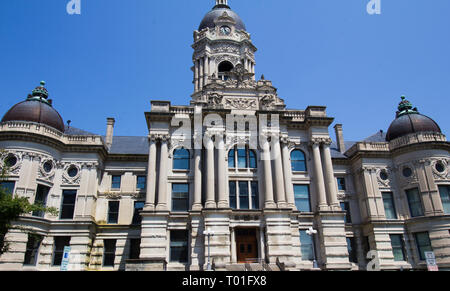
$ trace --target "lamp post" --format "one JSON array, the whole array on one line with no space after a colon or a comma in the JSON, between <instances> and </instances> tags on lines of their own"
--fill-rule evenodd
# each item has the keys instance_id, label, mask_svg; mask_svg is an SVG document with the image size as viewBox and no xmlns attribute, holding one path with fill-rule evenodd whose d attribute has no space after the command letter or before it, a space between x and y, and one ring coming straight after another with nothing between
<instances>
[{"instance_id":1,"label":"lamp post","mask_svg":"<svg viewBox=\"0 0 450 291\"><path fill-rule=\"evenodd\" d=\"M207 271L212 271L211 267L210 254L210 237L214 235L214 231L213 233L209 228L207 230L203 232L204 235L208 237L208 256Z\"/></svg>"},{"instance_id":2,"label":"lamp post","mask_svg":"<svg viewBox=\"0 0 450 291\"><path fill-rule=\"evenodd\" d=\"M313 268L317 269L318 267L317 261L316 258L315 244L314 235L317 234L317 230L313 229L313 227L311 227L306 231L307 235L308 235L312 237L313 257L314 256L313 264Z\"/></svg>"}]
</instances>

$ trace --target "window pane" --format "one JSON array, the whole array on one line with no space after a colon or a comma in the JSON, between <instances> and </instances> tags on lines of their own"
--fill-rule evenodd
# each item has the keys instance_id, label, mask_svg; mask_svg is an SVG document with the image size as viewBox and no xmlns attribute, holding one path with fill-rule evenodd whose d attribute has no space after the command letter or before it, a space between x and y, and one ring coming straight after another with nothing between
<instances>
[{"instance_id":1,"label":"window pane","mask_svg":"<svg viewBox=\"0 0 450 291\"><path fill-rule=\"evenodd\" d=\"M184 212L189 210L189 185L187 184L172 184L172 211L182 211Z\"/></svg>"},{"instance_id":2,"label":"window pane","mask_svg":"<svg viewBox=\"0 0 450 291\"><path fill-rule=\"evenodd\" d=\"M357 257L356 250L355 239L353 238L347 238L347 245L348 249L349 257L350 262L357 263Z\"/></svg>"},{"instance_id":3,"label":"window pane","mask_svg":"<svg viewBox=\"0 0 450 291\"><path fill-rule=\"evenodd\" d=\"M146 189L146 176L138 176L137 179L137 189Z\"/></svg>"},{"instance_id":4,"label":"window pane","mask_svg":"<svg viewBox=\"0 0 450 291\"><path fill-rule=\"evenodd\" d=\"M244 210L249 209L249 189L248 182L239 182L239 209L243 209Z\"/></svg>"},{"instance_id":5,"label":"window pane","mask_svg":"<svg viewBox=\"0 0 450 291\"><path fill-rule=\"evenodd\" d=\"M382 195L384 206L386 217L388 219L397 219L397 217L394 200L393 197L393 193L389 192L383 192Z\"/></svg>"},{"instance_id":6,"label":"window pane","mask_svg":"<svg viewBox=\"0 0 450 291\"><path fill-rule=\"evenodd\" d=\"M309 235L307 234L306 230L301 230L300 233L300 240L302 259L304 261L308 261L306 260L313 261L315 258L313 244L313 238Z\"/></svg>"},{"instance_id":7,"label":"window pane","mask_svg":"<svg viewBox=\"0 0 450 291\"><path fill-rule=\"evenodd\" d=\"M295 150L291 153L291 157L292 169L294 171L306 171L306 163L305 156L303 152L299 150Z\"/></svg>"},{"instance_id":8,"label":"window pane","mask_svg":"<svg viewBox=\"0 0 450 291\"><path fill-rule=\"evenodd\" d=\"M50 190L50 188L39 184L36 191L35 204L40 205L45 207L46 206L48 194ZM31 214L34 216L41 217L43 217L45 213L42 211L35 211Z\"/></svg>"},{"instance_id":9,"label":"window pane","mask_svg":"<svg viewBox=\"0 0 450 291\"><path fill-rule=\"evenodd\" d=\"M415 189L407 190L406 192L408 200L410 210L412 218L413 217L422 216L424 215L423 210L421 199L419 193L419 191L416 187Z\"/></svg>"},{"instance_id":10,"label":"window pane","mask_svg":"<svg viewBox=\"0 0 450 291\"><path fill-rule=\"evenodd\" d=\"M421 261L426 259L425 254L425 252L429 252L433 251L431 245L428 232L425 232L421 233L416 233L415 236L418 249Z\"/></svg>"},{"instance_id":11,"label":"window pane","mask_svg":"<svg viewBox=\"0 0 450 291\"><path fill-rule=\"evenodd\" d=\"M235 158L235 150L233 149L229 151L228 158L228 164L229 168L234 168L236 167Z\"/></svg>"},{"instance_id":12,"label":"window pane","mask_svg":"<svg viewBox=\"0 0 450 291\"><path fill-rule=\"evenodd\" d=\"M108 218L108 223L111 224L116 224L118 223L119 207L119 201L109 201Z\"/></svg>"},{"instance_id":13,"label":"window pane","mask_svg":"<svg viewBox=\"0 0 450 291\"><path fill-rule=\"evenodd\" d=\"M174 230L170 232L170 261L173 262L177 262L186 263L188 260L188 232L184 230Z\"/></svg>"},{"instance_id":14,"label":"window pane","mask_svg":"<svg viewBox=\"0 0 450 291\"><path fill-rule=\"evenodd\" d=\"M141 223L142 218L139 212L144 208L145 204L145 202L134 202L134 213L132 221L133 226Z\"/></svg>"},{"instance_id":15,"label":"window pane","mask_svg":"<svg viewBox=\"0 0 450 291\"><path fill-rule=\"evenodd\" d=\"M188 150L184 149L177 149L179 150L175 150L174 154L173 165L173 169L176 170L189 170L190 166L190 154Z\"/></svg>"},{"instance_id":16,"label":"window pane","mask_svg":"<svg viewBox=\"0 0 450 291\"><path fill-rule=\"evenodd\" d=\"M405 261L405 253L402 235L390 235L391 243L394 256L394 261Z\"/></svg>"},{"instance_id":17,"label":"window pane","mask_svg":"<svg viewBox=\"0 0 450 291\"><path fill-rule=\"evenodd\" d=\"M37 258L39 250L40 245L42 241L42 237L34 235L28 235L28 240L26 248L26 251L24 259L24 265L36 265L37 261Z\"/></svg>"},{"instance_id":18,"label":"window pane","mask_svg":"<svg viewBox=\"0 0 450 291\"><path fill-rule=\"evenodd\" d=\"M6 181L4 182L0 182L0 187L8 194L12 194L14 193L15 183L16 182L10 181Z\"/></svg>"},{"instance_id":19,"label":"window pane","mask_svg":"<svg viewBox=\"0 0 450 291\"><path fill-rule=\"evenodd\" d=\"M111 188L114 189L120 189L121 187L121 176L112 176L112 183Z\"/></svg>"},{"instance_id":20,"label":"window pane","mask_svg":"<svg viewBox=\"0 0 450 291\"><path fill-rule=\"evenodd\" d=\"M298 210L302 212L311 212L310 199L309 190L309 186L307 185L294 185L294 189L295 203L297 207Z\"/></svg>"},{"instance_id":21,"label":"window pane","mask_svg":"<svg viewBox=\"0 0 450 291\"><path fill-rule=\"evenodd\" d=\"M346 187L345 178L337 178L338 190L343 191L347 190L346 189Z\"/></svg>"},{"instance_id":22,"label":"window pane","mask_svg":"<svg viewBox=\"0 0 450 291\"><path fill-rule=\"evenodd\" d=\"M349 203L347 202L344 202L340 203L342 211L346 211L346 214L344 218L344 222L347 223L351 223L352 221L351 222L351 217Z\"/></svg>"},{"instance_id":23,"label":"window pane","mask_svg":"<svg viewBox=\"0 0 450 291\"><path fill-rule=\"evenodd\" d=\"M115 256L116 246L116 240L114 239L106 239L108 240L104 240L104 247L103 262L103 266L110 267L114 267Z\"/></svg>"},{"instance_id":24,"label":"window pane","mask_svg":"<svg viewBox=\"0 0 450 291\"><path fill-rule=\"evenodd\" d=\"M253 169L257 168L257 164L256 155L254 151L253 150L249 150L249 167Z\"/></svg>"},{"instance_id":25,"label":"window pane","mask_svg":"<svg viewBox=\"0 0 450 291\"><path fill-rule=\"evenodd\" d=\"M229 182L229 194L230 208L235 209L237 208L236 195L236 182Z\"/></svg>"},{"instance_id":26,"label":"window pane","mask_svg":"<svg viewBox=\"0 0 450 291\"><path fill-rule=\"evenodd\" d=\"M62 262L62 259L64 251L64 247L69 246L70 246L70 237L55 237L54 240L54 244L53 261L53 265L56 266L60 266Z\"/></svg>"},{"instance_id":27,"label":"window pane","mask_svg":"<svg viewBox=\"0 0 450 291\"><path fill-rule=\"evenodd\" d=\"M241 168L247 168L247 164L246 151L245 149L238 149L238 167Z\"/></svg>"},{"instance_id":28,"label":"window pane","mask_svg":"<svg viewBox=\"0 0 450 291\"><path fill-rule=\"evenodd\" d=\"M61 214L60 218L63 219L73 219L77 191L75 190L63 190L63 193Z\"/></svg>"},{"instance_id":29,"label":"window pane","mask_svg":"<svg viewBox=\"0 0 450 291\"><path fill-rule=\"evenodd\" d=\"M259 193L258 182L251 182L252 201L252 209L259 209Z\"/></svg>"},{"instance_id":30,"label":"window pane","mask_svg":"<svg viewBox=\"0 0 450 291\"><path fill-rule=\"evenodd\" d=\"M439 190L444 211L445 214L450 214L450 186L439 186Z\"/></svg>"}]
</instances>

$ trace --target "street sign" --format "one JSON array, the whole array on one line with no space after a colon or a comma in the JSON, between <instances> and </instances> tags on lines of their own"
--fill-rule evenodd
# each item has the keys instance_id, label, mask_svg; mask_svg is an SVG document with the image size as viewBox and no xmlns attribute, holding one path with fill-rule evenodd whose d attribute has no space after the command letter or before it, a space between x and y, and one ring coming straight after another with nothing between
<instances>
[{"instance_id":1,"label":"street sign","mask_svg":"<svg viewBox=\"0 0 450 291\"><path fill-rule=\"evenodd\" d=\"M65 248L64 246L64 251L62 260L61 265L61 271L66 271L68 270L69 260L70 253L71 249L71 247L66 246Z\"/></svg>"},{"instance_id":2,"label":"street sign","mask_svg":"<svg viewBox=\"0 0 450 291\"><path fill-rule=\"evenodd\" d=\"M436 260L434 252L424 252L427 264L428 271L439 271L439 269Z\"/></svg>"}]
</instances>

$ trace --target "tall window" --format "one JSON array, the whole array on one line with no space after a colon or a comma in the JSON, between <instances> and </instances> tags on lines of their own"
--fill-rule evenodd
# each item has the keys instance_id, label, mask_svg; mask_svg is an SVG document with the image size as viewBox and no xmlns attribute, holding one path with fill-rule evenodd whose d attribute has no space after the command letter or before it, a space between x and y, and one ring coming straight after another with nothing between
<instances>
[{"instance_id":1,"label":"tall window","mask_svg":"<svg viewBox=\"0 0 450 291\"><path fill-rule=\"evenodd\" d=\"M410 210L411 216L414 217L423 216L424 214L422 203L419 192L419 188L415 188L413 189L407 190L406 193Z\"/></svg>"},{"instance_id":2,"label":"tall window","mask_svg":"<svg viewBox=\"0 0 450 291\"><path fill-rule=\"evenodd\" d=\"M392 234L390 236L391 244L393 252L394 257L394 261L405 261L406 259L406 254L405 247L402 235Z\"/></svg>"},{"instance_id":3,"label":"tall window","mask_svg":"<svg viewBox=\"0 0 450 291\"><path fill-rule=\"evenodd\" d=\"M109 201L108 206L108 224L116 224L118 223L119 211L120 202L118 201Z\"/></svg>"},{"instance_id":4,"label":"tall window","mask_svg":"<svg viewBox=\"0 0 450 291\"><path fill-rule=\"evenodd\" d=\"M104 267L114 267L115 256L116 248L116 239L105 239L104 242L103 264Z\"/></svg>"},{"instance_id":5,"label":"tall window","mask_svg":"<svg viewBox=\"0 0 450 291\"><path fill-rule=\"evenodd\" d=\"M120 190L121 186L121 176L119 175L114 175L113 174L112 179L111 189L118 190Z\"/></svg>"},{"instance_id":6,"label":"tall window","mask_svg":"<svg viewBox=\"0 0 450 291\"><path fill-rule=\"evenodd\" d=\"M347 240L347 245L349 256L349 261L353 263L357 263L357 258L356 247L355 238L351 237L348 237Z\"/></svg>"},{"instance_id":7,"label":"tall window","mask_svg":"<svg viewBox=\"0 0 450 291\"><path fill-rule=\"evenodd\" d=\"M15 186L15 182L13 181L2 181L4 182L0 182L0 186L7 194L11 194L11 196L14 192Z\"/></svg>"},{"instance_id":8,"label":"tall window","mask_svg":"<svg viewBox=\"0 0 450 291\"><path fill-rule=\"evenodd\" d=\"M239 169L246 169L248 168L253 169L257 168L257 159L255 151L252 150L247 147L243 148L242 148L235 147L235 148L230 150L228 154L228 164L229 168L236 168L236 164Z\"/></svg>"},{"instance_id":9,"label":"tall window","mask_svg":"<svg viewBox=\"0 0 450 291\"><path fill-rule=\"evenodd\" d=\"M338 190L341 191L346 191L346 182L345 178L341 177L339 177L338 179L337 177Z\"/></svg>"},{"instance_id":10,"label":"tall window","mask_svg":"<svg viewBox=\"0 0 450 291\"><path fill-rule=\"evenodd\" d=\"M130 239L130 248L129 259L135 260L139 259L140 255L140 249L141 239Z\"/></svg>"},{"instance_id":11,"label":"tall window","mask_svg":"<svg viewBox=\"0 0 450 291\"><path fill-rule=\"evenodd\" d=\"M65 246L70 246L70 237L54 237L54 241L53 258L53 266L60 266L62 262L64 251Z\"/></svg>"},{"instance_id":12,"label":"tall window","mask_svg":"<svg viewBox=\"0 0 450 291\"><path fill-rule=\"evenodd\" d=\"M444 211L445 214L450 214L450 186L439 186L439 190Z\"/></svg>"},{"instance_id":13,"label":"tall window","mask_svg":"<svg viewBox=\"0 0 450 291\"><path fill-rule=\"evenodd\" d=\"M235 182L237 181L229 181L229 194L230 208L235 209L247 210L252 209L259 209L259 189L258 182L241 181Z\"/></svg>"},{"instance_id":14,"label":"tall window","mask_svg":"<svg viewBox=\"0 0 450 291\"><path fill-rule=\"evenodd\" d=\"M48 194L50 190L50 188L39 184L36 191L35 204L42 206L46 206ZM42 211L34 211L32 214L33 216L42 217L44 216L44 212Z\"/></svg>"},{"instance_id":15,"label":"tall window","mask_svg":"<svg viewBox=\"0 0 450 291\"><path fill-rule=\"evenodd\" d=\"M301 212L311 212L310 198L309 187L308 185L294 185L294 191L295 203L297 207L297 209Z\"/></svg>"},{"instance_id":16,"label":"tall window","mask_svg":"<svg viewBox=\"0 0 450 291\"><path fill-rule=\"evenodd\" d=\"M340 203L342 211L345 211L346 213L345 217L344 218L344 222L347 223L352 223L350 210L350 206L349 202L342 202Z\"/></svg>"},{"instance_id":17,"label":"tall window","mask_svg":"<svg viewBox=\"0 0 450 291\"><path fill-rule=\"evenodd\" d=\"M172 211L184 212L189 211L189 184L172 184Z\"/></svg>"},{"instance_id":18,"label":"tall window","mask_svg":"<svg viewBox=\"0 0 450 291\"><path fill-rule=\"evenodd\" d=\"M75 206L77 191L75 190L63 190L62 204L60 214L60 219L73 219Z\"/></svg>"},{"instance_id":19,"label":"tall window","mask_svg":"<svg viewBox=\"0 0 450 291\"><path fill-rule=\"evenodd\" d=\"M383 191L382 196L385 212L386 218L392 220L397 218L396 210L394 201L393 194L392 192L384 192Z\"/></svg>"},{"instance_id":20,"label":"tall window","mask_svg":"<svg viewBox=\"0 0 450 291\"><path fill-rule=\"evenodd\" d=\"M295 150L291 152L291 157L292 171L297 172L303 172L307 171L305 154L300 150Z\"/></svg>"},{"instance_id":21,"label":"tall window","mask_svg":"<svg viewBox=\"0 0 450 291\"><path fill-rule=\"evenodd\" d=\"M28 265L35 266L37 262L38 252L39 254L39 248L41 244L42 240L42 236L32 235L28 234L28 241L26 246L26 250L24 260L24 265Z\"/></svg>"},{"instance_id":22,"label":"tall window","mask_svg":"<svg viewBox=\"0 0 450 291\"><path fill-rule=\"evenodd\" d=\"M311 261L315 260L314 245L314 238L311 236L307 234L306 230L300 230L300 243L302 259L304 261Z\"/></svg>"},{"instance_id":23,"label":"tall window","mask_svg":"<svg viewBox=\"0 0 450 291\"><path fill-rule=\"evenodd\" d=\"M175 262L186 263L188 260L188 231L184 230L172 230L170 233L170 262Z\"/></svg>"},{"instance_id":24,"label":"tall window","mask_svg":"<svg viewBox=\"0 0 450 291\"><path fill-rule=\"evenodd\" d=\"M134 212L132 220L132 224L134 225L138 225L141 224L142 218L140 214L140 211L142 211L145 205L145 202L134 201Z\"/></svg>"},{"instance_id":25,"label":"tall window","mask_svg":"<svg viewBox=\"0 0 450 291\"><path fill-rule=\"evenodd\" d=\"M178 149L174 151L173 158L173 169L176 170L189 170L190 168L190 155L189 151L183 148L182 149Z\"/></svg>"},{"instance_id":26,"label":"tall window","mask_svg":"<svg viewBox=\"0 0 450 291\"><path fill-rule=\"evenodd\" d=\"M137 190L145 190L146 188L146 181L147 177L145 176L137 176L137 184L136 186Z\"/></svg>"},{"instance_id":27,"label":"tall window","mask_svg":"<svg viewBox=\"0 0 450 291\"><path fill-rule=\"evenodd\" d=\"M420 233L416 233L414 234L417 246L419 252L420 260L424 260L426 259L425 254L425 252L432 252L433 250L431 244L431 243L428 232L422 232Z\"/></svg>"}]
</instances>

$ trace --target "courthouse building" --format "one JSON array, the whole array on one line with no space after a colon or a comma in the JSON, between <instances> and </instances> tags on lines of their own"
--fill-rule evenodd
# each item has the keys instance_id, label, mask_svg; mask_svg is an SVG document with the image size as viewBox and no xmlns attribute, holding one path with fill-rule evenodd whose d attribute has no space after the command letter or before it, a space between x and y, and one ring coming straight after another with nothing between
<instances>
[{"instance_id":1,"label":"courthouse building","mask_svg":"<svg viewBox=\"0 0 450 291\"><path fill-rule=\"evenodd\" d=\"M421 113L404 97L400 101L395 118L387 131L380 131L361 141L345 141L341 124L331 127L335 119L327 115L326 106L310 106L304 109L289 109L270 80L255 77L256 49L242 20L228 5L227 0L218 0L194 33L193 54L193 94L183 107L167 101L153 101L145 115L148 131L143 137L114 136L114 119L108 118L105 135L91 133L66 125L57 111L43 82L27 98L7 111L0 123L0 148L5 150L0 159L9 167L9 177L0 183L12 194L58 209L58 216L47 213L29 213L13 224L21 228L12 230L3 238L11 247L0 258L0 270L60 270L64 248L70 246L72 260L68 267L85 270L206 270L209 263L214 270L363 270L373 266L386 270L427 269L425 253L433 251L440 269L450 269L450 144L436 122Z\"/></svg>"}]
</instances>

